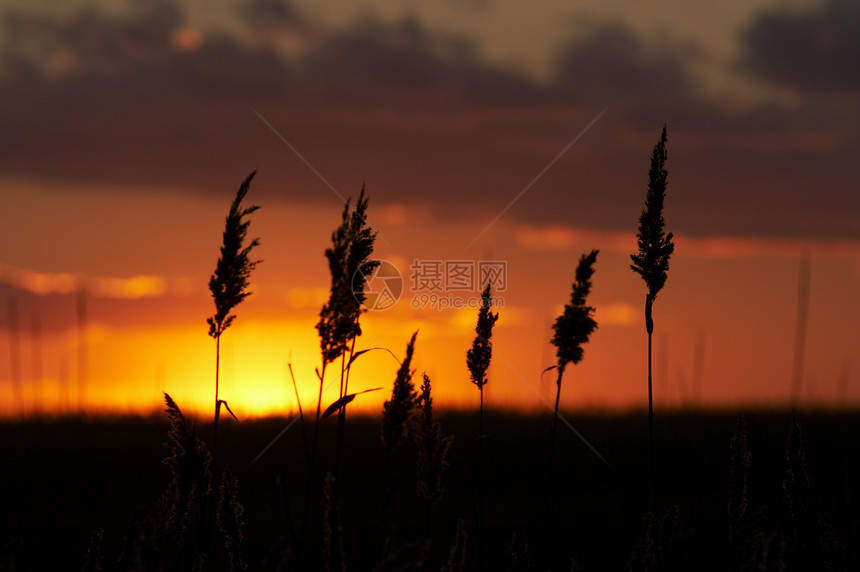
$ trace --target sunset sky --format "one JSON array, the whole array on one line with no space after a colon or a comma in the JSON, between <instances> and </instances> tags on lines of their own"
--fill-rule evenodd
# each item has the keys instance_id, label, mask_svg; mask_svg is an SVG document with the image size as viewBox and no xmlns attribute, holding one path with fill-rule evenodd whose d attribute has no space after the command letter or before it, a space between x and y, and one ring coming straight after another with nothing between
<instances>
[{"instance_id":1,"label":"sunset sky","mask_svg":"<svg viewBox=\"0 0 860 572\"><path fill-rule=\"evenodd\" d=\"M412 331L419 330L414 365L432 377L440 407L477 406L478 391L469 381L464 357L474 335L476 308L415 308L431 295L476 297L482 287L430 291L415 284L415 264L503 261L507 266L486 403L538 411L554 398L554 377L540 372L554 363L550 326L568 299L578 257L600 248L591 298L599 325L580 364L567 370L561 399L567 407L628 408L647 404L644 282L628 268L646 190L650 154L664 124L669 127L666 224L677 242L666 286L655 303L654 366L656 407L785 404L790 398L802 269L808 260L809 295L801 402L856 405L860 398L860 149L860 35L860 4L844 1L621 2L395 1L94 1L6 0L0 9L0 395L0 416L33 411L146 411L156 409L165 390L187 409L209 411L214 394L214 345L204 322L215 310L206 284L217 260L225 216L240 182L257 169L247 202L259 205L248 232L261 240L250 295L222 339L222 395L240 417L297 410L286 363L292 363L305 408L313 405L320 351L314 325L330 284L324 253L347 198L367 187L370 223L379 233L375 254L401 271L403 294L393 308L365 313L358 348L385 347L401 358ZM385 388L356 399L355 406L373 411L388 396L399 363L380 349L356 362L351 389ZM327 391L324 406L338 397Z\"/></svg>"}]
</instances>

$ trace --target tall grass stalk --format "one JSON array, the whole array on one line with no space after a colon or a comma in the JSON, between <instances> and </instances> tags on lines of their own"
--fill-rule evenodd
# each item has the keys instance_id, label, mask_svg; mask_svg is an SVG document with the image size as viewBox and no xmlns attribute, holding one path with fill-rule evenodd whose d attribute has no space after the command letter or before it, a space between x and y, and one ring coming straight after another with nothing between
<instances>
[{"instance_id":1,"label":"tall grass stalk","mask_svg":"<svg viewBox=\"0 0 860 572\"><path fill-rule=\"evenodd\" d=\"M212 452L214 458L217 454L218 423L222 404L232 414L226 401L219 398L220 347L221 334L232 324L236 317L231 311L251 293L247 290L251 272L259 262L250 260L251 250L259 245L259 239L255 238L245 245L249 221L244 219L259 208L255 205L245 208L241 204L249 189L256 170L247 177L238 190L227 215L220 254L215 270L209 280L209 288L214 300L216 310L215 314L207 319L209 334L216 342L215 393L215 401Z\"/></svg>"},{"instance_id":2,"label":"tall grass stalk","mask_svg":"<svg viewBox=\"0 0 860 572\"><path fill-rule=\"evenodd\" d=\"M470 372L471 382L478 387L480 395L479 418L479 447L477 479L479 491L478 524L478 547L480 568L483 569L483 492L483 458L484 442L483 389L488 382L487 373L492 356L492 345L491 341L493 328L499 316L498 312L493 314L490 310L492 304L491 287L489 282L482 294L481 303L475 330L476 334L472 346L467 352L467 366Z\"/></svg>"},{"instance_id":3,"label":"tall grass stalk","mask_svg":"<svg viewBox=\"0 0 860 572\"><path fill-rule=\"evenodd\" d=\"M387 521L395 486L395 472L393 464L393 456L395 451L406 439L410 420L417 401L417 396L412 378L415 370L411 366L418 330L412 336L407 345L406 354L398 369L392 390L391 399L385 401L383 405L381 438L385 451L386 493L382 511Z\"/></svg>"},{"instance_id":4,"label":"tall grass stalk","mask_svg":"<svg viewBox=\"0 0 860 572\"><path fill-rule=\"evenodd\" d=\"M363 186L353 211L348 200L344 206L340 224L332 233L332 246L325 251L331 278L329 298L320 311L320 318L315 327L320 338L321 366L316 370L319 386L312 441L307 458L307 487L310 491L317 458L320 424L324 417L322 413L322 401L327 369L340 358L339 394L336 406L338 421L334 471L331 477L331 501L336 509L340 484L340 466L345 433L346 405L356 396L348 394L349 372L357 356L363 353L354 351L356 340L362 333L359 321L365 299L365 290L367 279L381 262L370 259L376 235L367 223L367 213L368 200ZM306 529L309 509L309 495L306 495L301 528L303 536L307 533ZM301 548L304 543L300 541L296 559L298 567L302 566ZM339 534L339 529L334 529L333 534Z\"/></svg>"},{"instance_id":5,"label":"tall grass stalk","mask_svg":"<svg viewBox=\"0 0 860 572\"><path fill-rule=\"evenodd\" d=\"M585 304L592 287L591 281L594 271L594 266L599 250L592 250L589 254L581 256L576 271L570 301L565 306L563 312L556 320L553 326L554 333L551 343L556 347L557 363L549 369L555 368L557 372L557 391L551 432L550 451L548 460L544 523L544 548L543 555L545 560L549 541L551 504L552 500L553 466L555 450L561 388L563 375L568 363L579 364L584 354L582 345L588 342L590 336L597 327L597 322L593 319L594 308Z\"/></svg>"},{"instance_id":6,"label":"tall grass stalk","mask_svg":"<svg viewBox=\"0 0 860 572\"><path fill-rule=\"evenodd\" d=\"M224 539L224 543L231 572L247 572L249 566L242 556L243 531L244 523L243 519L244 509L238 500L238 480L229 468L225 468L220 481L219 496L216 513L216 524Z\"/></svg>"},{"instance_id":7,"label":"tall grass stalk","mask_svg":"<svg viewBox=\"0 0 860 572\"><path fill-rule=\"evenodd\" d=\"M366 296L364 292L367 280L380 263L376 260L370 260L376 235L367 223L368 200L365 196L365 189L363 185L354 210L350 211L350 201L345 204L340 225L332 234L332 246L325 251L331 277L330 299L323 306L316 328L320 337L322 364L317 373L320 382L311 457L316 455L323 392L327 367L339 358L341 362L338 400L343 399L348 395L349 373L356 357L355 342L362 332L359 320ZM345 405L338 410L338 433L335 468L335 483L337 479L344 434L346 409Z\"/></svg>"},{"instance_id":8,"label":"tall grass stalk","mask_svg":"<svg viewBox=\"0 0 860 572\"><path fill-rule=\"evenodd\" d=\"M637 235L638 253L631 255L631 269L642 277L647 287L645 306L645 321L648 338L648 389L649 411L649 435L651 486L653 510L657 514L657 490L654 445L652 371L652 337L654 326L652 315L652 306L659 292L666 283L670 257L674 250L673 233L664 234L664 219L662 214L668 175L665 165L667 157L667 132L665 124L661 136L652 151L647 194L644 208L640 216L639 229Z\"/></svg>"},{"instance_id":9,"label":"tall grass stalk","mask_svg":"<svg viewBox=\"0 0 860 572\"><path fill-rule=\"evenodd\" d=\"M168 445L169 455L162 461L169 468L171 479L159 502L158 528L161 537L166 541L161 548L163 561L172 563L171 569L191 568L195 564L205 561L209 543L209 526L207 520L207 509L212 493L212 456L208 448L197 436L194 426L188 422L179 407L168 394L163 393L170 427L168 434L170 441Z\"/></svg>"},{"instance_id":10,"label":"tall grass stalk","mask_svg":"<svg viewBox=\"0 0 860 572\"><path fill-rule=\"evenodd\" d=\"M384 401L382 419L382 440L386 453L386 464L390 465L393 453L406 439L409 421L417 401L417 395L412 379L415 370L411 368L411 363L414 352L414 347L418 332L416 330L407 345L406 354L399 368L393 385L391 399Z\"/></svg>"},{"instance_id":11,"label":"tall grass stalk","mask_svg":"<svg viewBox=\"0 0 860 572\"><path fill-rule=\"evenodd\" d=\"M481 296L481 305L475 330L476 334L472 346L467 352L467 366L470 372L471 382L479 389L480 395L479 421L480 427L479 437L482 441L484 436L483 421L483 388L488 383L487 372L492 356L492 345L491 340L493 327L499 317L499 313L493 314L490 310L492 304L491 287L489 282Z\"/></svg>"},{"instance_id":12,"label":"tall grass stalk","mask_svg":"<svg viewBox=\"0 0 860 572\"><path fill-rule=\"evenodd\" d=\"M416 462L417 482L416 492L418 497L425 503L425 533L429 534L431 517L436 506L443 494L442 477L448 466L447 455L453 440L453 435L442 436L440 424L433 418L431 378L424 372L420 395L417 402L419 413L414 419L413 438L416 444L417 456Z\"/></svg>"}]
</instances>

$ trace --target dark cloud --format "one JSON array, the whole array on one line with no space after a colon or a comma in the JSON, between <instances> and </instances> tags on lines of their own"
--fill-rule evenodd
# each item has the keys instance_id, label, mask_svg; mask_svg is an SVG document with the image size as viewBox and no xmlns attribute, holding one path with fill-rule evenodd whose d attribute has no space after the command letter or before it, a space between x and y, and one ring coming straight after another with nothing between
<instances>
[{"instance_id":1,"label":"dark cloud","mask_svg":"<svg viewBox=\"0 0 860 572\"><path fill-rule=\"evenodd\" d=\"M65 21L46 15L5 14L6 26L14 26L17 36L38 38L41 51L33 55L15 47L14 38L3 46L17 64L0 78L0 120L5 127L0 140L10 151L0 161L7 175L103 183L193 184L189 169L204 169L219 157L212 155L213 148L230 146L225 150L242 157L244 147L230 136L241 136L242 130L236 131L236 107L247 112L246 98L260 94L271 99L284 96L290 73L288 67L268 49L248 50L226 36L205 37L201 45L186 50L175 44L175 34L183 29L182 14L166 3L148 4L149 9L116 18L91 10L82 11ZM63 63L61 70L52 67L59 56Z\"/></svg>"},{"instance_id":2,"label":"dark cloud","mask_svg":"<svg viewBox=\"0 0 860 572\"><path fill-rule=\"evenodd\" d=\"M679 215L674 230L695 234L743 234L856 236L860 198L856 194L857 125L840 120L841 107L803 105L796 109L771 103L731 114L701 92L689 68L697 54L687 46L652 45L619 24L595 25L592 33L559 52L554 77L544 83L507 68L485 62L471 41L429 29L414 18L388 24L368 17L341 31L321 31L288 3L260 0L246 4L241 18L253 31L270 22L269 32L250 45L226 35L204 35L198 44L177 42L177 32L188 28L181 11L165 1L121 17L88 10L67 19L6 12L3 22L17 34L4 45L4 74L0 80L0 171L5 175L121 186L129 184L228 192L253 168L259 168L257 196L332 201L332 193L250 109L258 109L336 189L349 196L365 181L376 202L427 202L440 213L488 222L553 159L604 106L610 110L506 215L534 223L562 223L604 228L626 228L642 207L650 150L664 123L670 124L670 203ZM294 33L304 44L299 56L286 56L276 48L280 33Z\"/></svg>"},{"instance_id":3,"label":"dark cloud","mask_svg":"<svg viewBox=\"0 0 860 572\"><path fill-rule=\"evenodd\" d=\"M839 93L848 89L856 94L860 86L860 74L856 71L860 57L860 3L848 0L828 0L820 5L802 12L775 10L764 13L756 18L744 36L745 53L740 63L744 68L764 79L807 92Z\"/></svg>"},{"instance_id":4,"label":"dark cloud","mask_svg":"<svg viewBox=\"0 0 860 572\"><path fill-rule=\"evenodd\" d=\"M48 68L66 65L73 66L78 70L93 70L113 72L130 63L147 61L168 55L172 33L181 23L182 17L179 9L165 0L157 0L138 8L127 18L111 18L94 8L85 8L75 14L66 22L60 23L51 16L36 13L6 12L2 19L5 35L4 47L5 55L20 58L28 55L42 59ZM57 60L65 55L71 58L65 63Z\"/></svg>"},{"instance_id":5,"label":"dark cloud","mask_svg":"<svg viewBox=\"0 0 860 572\"><path fill-rule=\"evenodd\" d=\"M346 31L332 36L301 61L303 76L313 82L319 91L315 96L351 103L362 103L376 106L395 105L401 108L425 108L448 109L477 104L484 105L516 104L534 101L539 92L534 83L518 74L480 62L472 44L462 38L429 32L416 20L409 18L393 25L387 25L370 18L365 18Z\"/></svg>"},{"instance_id":6,"label":"dark cloud","mask_svg":"<svg viewBox=\"0 0 860 572\"><path fill-rule=\"evenodd\" d=\"M560 90L594 102L634 98L641 101L674 98L690 92L693 87L683 59L675 52L649 46L629 29L619 24L608 24L598 29L582 41L569 44L559 55L556 67L556 86Z\"/></svg>"},{"instance_id":7,"label":"dark cloud","mask_svg":"<svg viewBox=\"0 0 860 572\"><path fill-rule=\"evenodd\" d=\"M300 30L306 28L306 22L293 5L281 0L252 0L240 8L240 13L248 25L253 29L260 31L271 31Z\"/></svg>"}]
</instances>

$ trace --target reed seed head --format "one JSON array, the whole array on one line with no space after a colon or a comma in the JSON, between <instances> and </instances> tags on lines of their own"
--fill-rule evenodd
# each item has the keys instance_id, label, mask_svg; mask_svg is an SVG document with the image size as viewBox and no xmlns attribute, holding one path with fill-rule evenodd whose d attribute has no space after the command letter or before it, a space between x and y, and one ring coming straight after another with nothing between
<instances>
[{"instance_id":1,"label":"reed seed head","mask_svg":"<svg viewBox=\"0 0 860 572\"><path fill-rule=\"evenodd\" d=\"M648 188L645 206L640 216L640 223L637 235L638 253L631 255L631 269L642 276L648 288L648 298L652 303L666 282L670 256L674 252L673 233L664 234L665 221L662 214L667 184L668 173L665 168L667 135L666 125L664 126L659 140L652 151Z\"/></svg>"},{"instance_id":2,"label":"reed seed head","mask_svg":"<svg viewBox=\"0 0 860 572\"><path fill-rule=\"evenodd\" d=\"M350 201L345 205L340 226L332 233L332 246L325 251L331 276L331 284L329 300L325 303L320 313L320 319L316 326L320 337L321 350L324 362L329 363L342 355L347 350L348 341L362 335L359 320L365 298L364 291L368 277L381 262L370 259L376 234L367 223L367 210L368 200L363 186L354 210L350 213Z\"/></svg>"},{"instance_id":3,"label":"reed seed head","mask_svg":"<svg viewBox=\"0 0 860 572\"><path fill-rule=\"evenodd\" d=\"M560 376L569 362L576 364L582 359L584 351L582 345L588 342L590 336L597 327L597 323L593 317L595 309L587 305L586 301L591 289L591 278L594 272L594 266L599 250L593 250L587 255L583 254L579 261L569 303L565 305L563 313L557 318L553 327L554 333L551 343L557 347L557 366Z\"/></svg>"},{"instance_id":4,"label":"reed seed head","mask_svg":"<svg viewBox=\"0 0 860 572\"><path fill-rule=\"evenodd\" d=\"M407 429L407 424L417 401L417 397L412 379L414 372L411 365L417 334L417 330L411 338L407 346L406 355L399 368L393 387L391 400L386 400L383 406L382 440L389 458L406 437Z\"/></svg>"},{"instance_id":5,"label":"reed seed head","mask_svg":"<svg viewBox=\"0 0 860 572\"><path fill-rule=\"evenodd\" d=\"M470 372L471 382L481 389L488 381L486 375L492 356L492 347L491 340L493 327L499 317L498 313L493 314L490 310L492 299L490 292L490 284L488 283L482 295L482 301L478 316L477 325L475 330L476 336L471 347L467 352L467 366Z\"/></svg>"},{"instance_id":6,"label":"reed seed head","mask_svg":"<svg viewBox=\"0 0 860 572\"><path fill-rule=\"evenodd\" d=\"M432 406L431 381L428 375L424 373L418 404L419 412L414 422L414 439L417 451L416 467L417 471L417 496L427 503L428 511L432 511L437 503L441 498L444 490L441 483L443 475L448 466L447 455L453 440L453 436L442 436L440 424L433 419Z\"/></svg>"},{"instance_id":7,"label":"reed seed head","mask_svg":"<svg viewBox=\"0 0 860 572\"><path fill-rule=\"evenodd\" d=\"M210 337L218 338L231 325L236 316L230 312L250 294L247 289L251 272L260 261L251 261L250 256L251 249L259 245L259 239L255 238L245 247L245 241L250 221L244 219L259 208L255 205L245 208L240 205L249 189L251 181L255 175L255 170L244 181L237 192L227 216L221 249L221 255L217 262L215 271L208 282L216 307L216 313L207 319Z\"/></svg>"},{"instance_id":8,"label":"reed seed head","mask_svg":"<svg viewBox=\"0 0 860 572\"><path fill-rule=\"evenodd\" d=\"M206 446L197 436L195 429L187 421L179 407L168 394L164 393L167 414L170 425L168 436L170 440L168 447L169 455L162 461L170 469L171 481L159 502L160 525L165 535L179 543L184 538L190 526L194 524L193 514L203 512L205 500L211 494L211 454Z\"/></svg>"}]
</instances>

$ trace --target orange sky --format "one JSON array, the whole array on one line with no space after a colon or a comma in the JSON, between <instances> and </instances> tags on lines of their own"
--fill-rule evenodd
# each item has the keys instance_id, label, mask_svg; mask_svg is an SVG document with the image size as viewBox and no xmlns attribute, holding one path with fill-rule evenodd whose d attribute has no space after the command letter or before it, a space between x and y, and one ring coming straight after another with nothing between
<instances>
[{"instance_id":1,"label":"orange sky","mask_svg":"<svg viewBox=\"0 0 860 572\"><path fill-rule=\"evenodd\" d=\"M209 411L214 391L214 345L204 321L214 310L206 284L217 259L225 213L240 181L258 169L248 200L259 205L249 233L262 239L250 297L237 309L238 319L223 337L223 396L240 417L296 410L286 364L292 361L304 407L312 407L319 347L314 326L328 283L324 253L344 203L367 184L370 224L380 232L375 254L400 269L406 288L395 308L365 313L359 347L383 346L401 357L412 331L419 330L414 365L432 376L440 407L472 407L479 397L464 365L476 318L475 309L414 309L425 292L410 285L413 261L503 261L508 265L486 403L535 410L554 400L554 379L540 374L554 359L550 326L567 300L578 256L600 248L592 295L599 327L586 347L584 361L566 373L562 401L567 407L642 408L647 401L643 281L628 268L647 183L649 154L664 123L670 126L666 222L677 243L666 286L655 305L654 365L656 406L782 404L790 398L801 260L810 260L810 292L801 399L806 403L856 404L860 397L854 360L860 337L860 180L856 26L860 13L847 3L809 1L789 9L763 2L729 2L718 12L675 2L640 10L621 2L522 6L508 2L403 5L385 0L368 3L249 0L232 5L170 1L144 6L113 0L83 0L58 11L50 3L10 1L3 9L0 39L0 238L0 415L39 411L146 411L160 407L160 392L169 391L184 408ZM353 389L385 388L359 397L354 406L376 410L389 393L398 364L387 351L364 355L353 370ZM82 336L78 315L81 288L86 288L86 333Z\"/></svg>"},{"instance_id":2,"label":"orange sky","mask_svg":"<svg viewBox=\"0 0 860 572\"><path fill-rule=\"evenodd\" d=\"M206 335L205 318L214 311L206 285L219 251L221 224L233 191L225 188L220 201L140 192L112 195L97 190L63 195L34 187L21 190L6 189L24 215L13 232L32 249L1 267L7 300L17 312L20 395L12 391L10 335L4 329L3 414L17 411L74 411L81 401L88 411L137 411L155 409L165 389L187 408L208 412L213 397L214 341ZM475 406L478 391L469 383L465 360L476 318L475 309L413 309L412 298L429 292L413 291L409 276L412 260L504 260L508 263L507 285L494 338L495 355L485 396L487 404L538 410L554 397L554 377L539 373L554 362L549 328L567 298L578 255L593 247L600 249L592 296L599 328L585 349L585 359L566 374L562 403L567 406L609 408L642 406L645 402L645 335L640 308L645 286L628 267L628 255L636 245L633 233L578 230L570 227L525 225L502 219L471 249L463 248L482 225L438 221L404 206L374 204L371 187L370 221L385 240L377 239L377 254L402 270L405 290L393 309L364 313L359 348L383 346L402 358L410 333L419 329L414 366L432 376L440 407ZM804 374L804 401L829 403L857 402L860 392L850 378L860 310L849 302L860 284L860 250L849 242L818 245L810 241L750 239L693 239L680 234L667 285L655 305L655 393L657 406L695 405L720 405L783 402L789 397L801 252L811 258L811 297ZM313 407L319 358L315 319L328 291L324 251L340 213L335 199L326 209L279 202L265 204L252 217L251 234L262 239L257 253L263 260L252 277L253 295L237 308L238 320L223 336L221 395L240 416L295 412L296 404L285 364L292 362L305 408ZM389 353L376 350L356 362L352 386L356 391L381 386L384 390L362 396L355 407L374 410L388 396L398 365ZM87 283L87 387L80 393L75 288ZM104 228L78 232L79 221L62 218L73 200L112 213ZM27 256L57 257L66 273L27 269ZM66 239L40 247L38 228L24 221L51 219L55 234ZM702 355L700 385L694 372L697 351ZM337 397L328 392L323 407Z\"/></svg>"}]
</instances>

